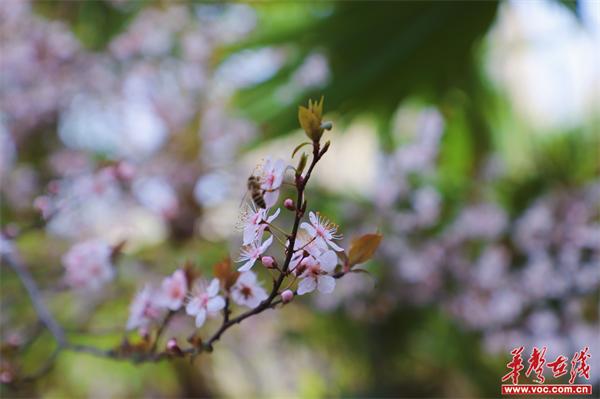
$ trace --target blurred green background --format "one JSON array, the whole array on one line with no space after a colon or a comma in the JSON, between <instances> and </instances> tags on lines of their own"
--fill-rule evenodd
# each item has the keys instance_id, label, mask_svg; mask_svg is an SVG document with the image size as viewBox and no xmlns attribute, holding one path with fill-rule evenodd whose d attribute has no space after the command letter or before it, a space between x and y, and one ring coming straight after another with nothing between
<instances>
[{"instance_id":1,"label":"blurred green background","mask_svg":"<svg viewBox=\"0 0 600 399\"><path fill-rule=\"evenodd\" d=\"M283 309L262 314L229 331L212 354L189 360L139 365L62 352L52 370L33 382L19 381L50 357L55 343L39 325L16 277L2 265L2 361L2 397L497 397L511 347L548 346L548 360L590 346L594 390L599 382L600 196L599 162L600 12L598 2L519 1L505 2L255 2L225 3L108 0L104 1L6 1L0 7L0 175L2 179L2 225L5 235L34 224L12 240L72 340L110 349L121 342L131 296L145 281L158 281L188 259L209 275L213 264L239 251L240 233L235 228L247 176L268 153L287 158L301 139L296 107L324 94L326 119L333 120L332 146L309 191L309 203L340 225L346 241L364 232L379 230L386 237L375 259L365 266L371 274L344 277L334 294L301 299ZM127 239L126 252L117 265L118 277L99 294L76 292L61 287L61 256L75 241L99 237L113 244ZM136 176L131 186L102 194L80 191L77 180L122 159L135 166ZM35 199L52 193L56 185L68 188L59 215L42 228ZM174 322L167 336L185 337L191 325L183 318Z\"/></svg>"}]
</instances>

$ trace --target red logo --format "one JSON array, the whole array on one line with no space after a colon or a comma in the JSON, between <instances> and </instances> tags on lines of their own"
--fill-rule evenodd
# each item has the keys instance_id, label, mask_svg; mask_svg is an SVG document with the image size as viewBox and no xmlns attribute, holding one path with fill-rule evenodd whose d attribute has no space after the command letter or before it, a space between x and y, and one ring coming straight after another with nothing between
<instances>
[{"instance_id":1,"label":"red logo","mask_svg":"<svg viewBox=\"0 0 600 399\"><path fill-rule=\"evenodd\" d=\"M593 386L584 384L574 384L576 378L579 377L590 380L590 366L587 360L591 358L588 346L575 353L571 359L570 365L569 380L569 384L550 384L544 385L526 384L520 385L519 380L521 373L525 368L522 355L524 350L523 346L511 350L512 359L507 364L508 372L502 377L501 381L504 382L510 380L511 384L507 385L502 384L502 395L553 395L557 394L566 395L591 395ZM528 359L528 367L525 372L525 377L530 378L534 382L538 384L543 384L546 380L544 373L545 369L549 369L555 379L567 374L568 358L560 354L554 361L547 363L545 358L547 347L540 348L534 347Z\"/></svg>"}]
</instances>

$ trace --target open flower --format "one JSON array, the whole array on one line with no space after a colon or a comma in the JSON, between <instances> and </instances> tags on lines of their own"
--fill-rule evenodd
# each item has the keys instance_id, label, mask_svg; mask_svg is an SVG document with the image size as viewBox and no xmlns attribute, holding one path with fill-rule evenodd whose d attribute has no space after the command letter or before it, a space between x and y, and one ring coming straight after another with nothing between
<instances>
[{"instance_id":1,"label":"open flower","mask_svg":"<svg viewBox=\"0 0 600 399\"><path fill-rule=\"evenodd\" d=\"M215 278L208 285L203 281L199 282L195 287L193 291L192 296L189 302L186 306L186 312L187 314L195 317L195 323L198 328L204 324L206 317L217 313L225 307L225 301L222 296L218 295L219 289L219 280Z\"/></svg>"},{"instance_id":2,"label":"open flower","mask_svg":"<svg viewBox=\"0 0 600 399\"><path fill-rule=\"evenodd\" d=\"M328 246L335 251L342 251L344 250L332 241L342 239L342 234L337 234L337 228L339 227L328 220L313 212L309 213L310 224L305 222L300 226L307 231L310 236L314 238L317 245L324 250L328 249Z\"/></svg>"},{"instance_id":3,"label":"open flower","mask_svg":"<svg viewBox=\"0 0 600 399\"><path fill-rule=\"evenodd\" d=\"M259 241L255 241L247 245L242 248L240 256L237 262L246 262L237 270L242 272L250 270L253 266L256 261L263 255L271 244L273 240L273 236L271 236L263 243L259 245Z\"/></svg>"},{"instance_id":4,"label":"open flower","mask_svg":"<svg viewBox=\"0 0 600 399\"><path fill-rule=\"evenodd\" d=\"M261 187L264 191L264 198L267 209L268 208L272 207L277 201L279 194L279 190L282 184L286 166L285 162L281 159L273 161L269 158L267 158L263 168L261 179Z\"/></svg>"},{"instance_id":5,"label":"open flower","mask_svg":"<svg viewBox=\"0 0 600 399\"><path fill-rule=\"evenodd\" d=\"M154 289L149 285L145 285L143 289L136 295L130 307L130 314L127 323L127 330L138 328L145 328L150 324L160 319L164 312L164 308L156 301L157 297Z\"/></svg>"},{"instance_id":6,"label":"open flower","mask_svg":"<svg viewBox=\"0 0 600 399\"><path fill-rule=\"evenodd\" d=\"M294 246L294 253L291 259L289 269L293 272L296 268L304 258L310 255L314 257L318 256L324 251L316 245L316 238L311 236L304 230L299 230Z\"/></svg>"},{"instance_id":7,"label":"open flower","mask_svg":"<svg viewBox=\"0 0 600 399\"><path fill-rule=\"evenodd\" d=\"M263 287L257 282L256 274L250 271L248 271L240 274L236 282L231 289L231 297L236 304L253 308L257 307L260 303L268 297L267 293Z\"/></svg>"},{"instance_id":8,"label":"open flower","mask_svg":"<svg viewBox=\"0 0 600 399\"><path fill-rule=\"evenodd\" d=\"M110 246L101 241L92 240L76 244L61 258L66 271L65 278L66 283L73 288L84 289L97 290L113 278L114 274L113 268L111 262L111 256L112 250Z\"/></svg>"},{"instance_id":9,"label":"open flower","mask_svg":"<svg viewBox=\"0 0 600 399\"><path fill-rule=\"evenodd\" d=\"M246 218L243 233L243 245L247 245L260 239L267 226L279 215L280 209L278 208L272 216L268 216L268 210L260 208L257 210L252 210L250 214Z\"/></svg>"},{"instance_id":10,"label":"open flower","mask_svg":"<svg viewBox=\"0 0 600 399\"><path fill-rule=\"evenodd\" d=\"M305 268L301 276L301 280L298 286L298 294L301 295L314 291L316 289L323 293L331 293L335 287L335 279L329 274L333 272L337 264L337 256L334 251L328 250L316 257L310 256L303 259L300 265Z\"/></svg>"},{"instance_id":11,"label":"open flower","mask_svg":"<svg viewBox=\"0 0 600 399\"><path fill-rule=\"evenodd\" d=\"M174 311L179 309L183 303L187 290L187 280L184 271L178 268L171 276L165 278L162 283L161 288L159 303L169 309Z\"/></svg>"}]
</instances>

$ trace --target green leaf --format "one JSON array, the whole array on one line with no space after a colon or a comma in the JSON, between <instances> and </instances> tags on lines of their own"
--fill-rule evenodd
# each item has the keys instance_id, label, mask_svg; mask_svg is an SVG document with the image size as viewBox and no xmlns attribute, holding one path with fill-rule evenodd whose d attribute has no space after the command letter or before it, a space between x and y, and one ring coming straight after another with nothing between
<instances>
[{"instance_id":1,"label":"green leaf","mask_svg":"<svg viewBox=\"0 0 600 399\"><path fill-rule=\"evenodd\" d=\"M295 147L295 148L292 153L292 157L293 159L298 150L302 148L302 147L306 145L310 145L313 143L309 142L304 142Z\"/></svg>"},{"instance_id":2,"label":"green leaf","mask_svg":"<svg viewBox=\"0 0 600 399\"><path fill-rule=\"evenodd\" d=\"M258 33L257 38L246 43L250 47L278 46L283 45L293 53L289 64L270 80L237 94L236 103L247 115L268 128L267 135L282 134L294 130L297 110L293 105L309 96L316 96L325 93L328 98L328 106L343 115L354 117L361 114L368 114L388 122L401 101L408 96L420 96L435 102L443 98L449 91L457 88L466 89L470 81L475 78L476 62L473 47L488 30L495 18L497 2L341 2L332 4L330 12L317 15L305 14L306 23L295 23L288 30L283 23L277 35L272 31L266 36ZM306 56L315 51L322 52L328 58L331 78L324 86L297 93L285 106L280 105L279 88L286 86L296 70ZM274 8L287 6L269 4L269 13ZM382 134L389 134L389 122L386 129L382 129ZM311 4L305 6L310 10Z\"/></svg>"}]
</instances>

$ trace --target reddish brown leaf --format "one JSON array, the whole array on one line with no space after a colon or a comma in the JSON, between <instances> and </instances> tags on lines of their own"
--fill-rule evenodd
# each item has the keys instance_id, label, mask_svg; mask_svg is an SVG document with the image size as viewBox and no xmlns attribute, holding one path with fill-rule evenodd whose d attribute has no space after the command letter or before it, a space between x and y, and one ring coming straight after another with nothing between
<instances>
[{"instance_id":1,"label":"reddish brown leaf","mask_svg":"<svg viewBox=\"0 0 600 399\"><path fill-rule=\"evenodd\" d=\"M213 272L215 277L219 279L222 286L227 292L231 287L237 280L239 273L232 268L231 260L228 258L214 265Z\"/></svg>"},{"instance_id":2,"label":"reddish brown leaf","mask_svg":"<svg viewBox=\"0 0 600 399\"><path fill-rule=\"evenodd\" d=\"M373 257L375 252L379 246L383 237L381 234L375 233L373 234L366 234L352 241L349 252L349 266L351 267L358 264L364 263Z\"/></svg>"}]
</instances>

